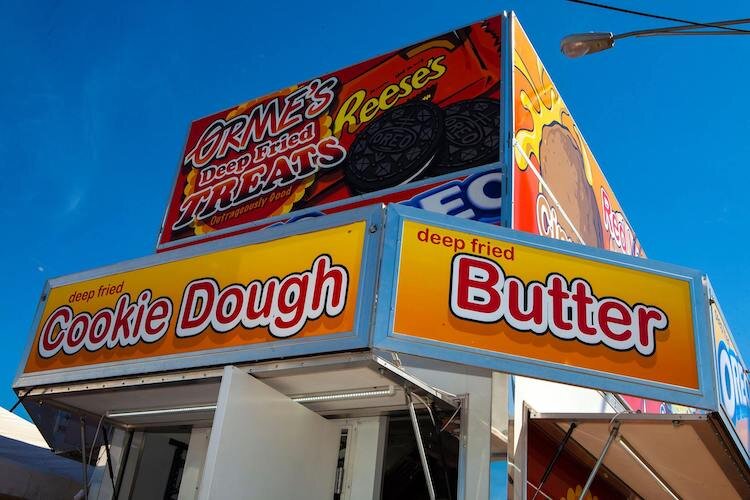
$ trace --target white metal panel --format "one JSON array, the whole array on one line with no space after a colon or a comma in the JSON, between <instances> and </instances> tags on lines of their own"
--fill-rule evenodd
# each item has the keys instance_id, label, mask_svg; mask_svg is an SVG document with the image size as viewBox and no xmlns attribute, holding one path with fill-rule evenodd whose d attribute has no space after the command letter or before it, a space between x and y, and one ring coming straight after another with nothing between
<instances>
[{"instance_id":1,"label":"white metal panel","mask_svg":"<svg viewBox=\"0 0 750 500\"><path fill-rule=\"evenodd\" d=\"M109 467L107 463L108 458L106 452L100 454L96 467L92 475L91 484L89 495L89 500L112 500L114 493L114 487L113 480L116 482L125 456L128 451L127 447L129 433L126 430L115 428L109 438L110 443L109 456L114 477L111 479L109 475Z\"/></svg>"},{"instance_id":2,"label":"white metal panel","mask_svg":"<svg viewBox=\"0 0 750 500\"><path fill-rule=\"evenodd\" d=\"M328 499L332 499L339 442L339 427L235 367L226 366L223 376L198 497L202 500L236 498L284 498Z\"/></svg>"},{"instance_id":3,"label":"white metal panel","mask_svg":"<svg viewBox=\"0 0 750 500\"><path fill-rule=\"evenodd\" d=\"M134 431L128 445L123 448L123 453L120 460L124 461L124 465L118 474L116 480L119 484L118 496L115 500L125 500L129 498L129 493L133 488L136 478L138 465L145 447L145 437L146 433L143 431Z\"/></svg>"},{"instance_id":4,"label":"white metal panel","mask_svg":"<svg viewBox=\"0 0 750 500\"><path fill-rule=\"evenodd\" d=\"M178 500L194 500L197 496L200 483L201 475L205 461L210 435L210 428L192 428L190 439L180 485Z\"/></svg>"},{"instance_id":5,"label":"white metal panel","mask_svg":"<svg viewBox=\"0 0 750 500\"><path fill-rule=\"evenodd\" d=\"M344 483L342 494L342 499L351 500L370 498L380 498L385 441L387 432L387 418L383 416L341 420L349 430L347 453L345 464Z\"/></svg>"},{"instance_id":6,"label":"white metal panel","mask_svg":"<svg viewBox=\"0 0 750 500\"><path fill-rule=\"evenodd\" d=\"M459 487L458 498L469 499L489 499L491 420L491 402L492 376L489 370L429 359L405 354L401 354L400 359L403 364L402 369L407 373L434 387L454 394L468 396L462 411L465 415L461 431L462 435L463 469L459 467Z\"/></svg>"},{"instance_id":7,"label":"white metal panel","mask_svg":"<svg viewBox=\"0 0 750 500\"><path fill-rule=\"evenodd\" d=\"M491 418L490 471L490 482L489 499L504 499L509 496L508 492L509 478L515 478L519 473L509 465L515 461L512 434L514 427L513 401L510 384L511 376L504 373L492 372Z\"/></svg>"},{"instance_id":8,"label":"white metal panel","mask_svg":"<svg viewBox=\"0 0 750 500\"><path fill-rule=\"evenodd\" d=\"M121 498L127 491L129 500L162 500L166 495L169 484L171 469L174 465L179 448L189 443L190 433L184 430L145 432L143 447L137 462L135 475L132 488L126 491L119 492Z\"/></svg>"}]
</instances>

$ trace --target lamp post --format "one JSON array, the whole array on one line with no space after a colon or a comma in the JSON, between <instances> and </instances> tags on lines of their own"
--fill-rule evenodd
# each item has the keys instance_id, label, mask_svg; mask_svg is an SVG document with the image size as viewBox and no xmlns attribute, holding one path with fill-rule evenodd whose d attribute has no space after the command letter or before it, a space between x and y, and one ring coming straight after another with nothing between
<instances>
[{"instance_id":1,"label":"lamp post","mask_svg":"<svg viewBox=\"0 0 750 500\"><path fill-rule=\"evenodd\" d=\"M568 57L575 58L603 51L612 48L617 40L634 37L665 36L710 35L749 35L750 31L734 30L730 31L720 29L725 26L750 23L750 19L736 19L738 20L721 21L702 25L688 24L671 27L633 31L615 35L610 32L594 32L568 35L561 40L561 52ZM710 30L704 27L710 25Z\"/></svg>"}]
</instances>

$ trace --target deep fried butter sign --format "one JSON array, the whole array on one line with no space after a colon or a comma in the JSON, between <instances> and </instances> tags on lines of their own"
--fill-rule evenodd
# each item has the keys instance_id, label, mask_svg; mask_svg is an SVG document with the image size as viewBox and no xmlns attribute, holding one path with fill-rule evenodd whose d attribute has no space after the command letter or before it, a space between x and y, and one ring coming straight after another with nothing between
<instances>
[{"instance_id":1,"label":"deep fried butter sign","mask_svg":"<svg viewBox=\"0 0 750 500\"><path fill-rule=\"evenodd\" d=\"M405 220L403 230L392 332L487 354L496 353L524 360L532 360L693 389L699 388L690 281L684 279L556 251Z\"/></svg>"}]
</instances>

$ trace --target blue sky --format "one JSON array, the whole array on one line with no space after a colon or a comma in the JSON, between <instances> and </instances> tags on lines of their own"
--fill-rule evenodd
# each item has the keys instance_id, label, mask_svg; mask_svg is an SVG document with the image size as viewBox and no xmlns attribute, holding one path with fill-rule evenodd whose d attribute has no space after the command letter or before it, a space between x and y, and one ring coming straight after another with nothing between
<instances>
[{"instance_id":1,"label":"blue sky","mask_svg":"<svg viewBox=\"0 0 750 500\"><path fill-rule=\"evenodd\" d=\"M505 10L515 9L611 184L650 257L707 271L741 350L750 354L750 318L744 314L750 292L747 158L750 154L747 82L750 37L658 38L622 41L611 51L577 60L565 59L559 52L559 41L565 34L584 31L626 31L663 25L659 22L571 4L561 0L488 2L466 0L462 2L343 2L339 5L308 2L205 3L193 5L183 2L2 2L0 21L0 218L4 222L0 256L5 264L0 295L0 405L7 408L15 401L11 388L45 279L152 254L189 124L194 119L266 93ZM742 2L713 2L709 14L703 1L621 1L616 5L694 20L709 21L746 17L750 11Z\"/></svg>"}]
</instances>

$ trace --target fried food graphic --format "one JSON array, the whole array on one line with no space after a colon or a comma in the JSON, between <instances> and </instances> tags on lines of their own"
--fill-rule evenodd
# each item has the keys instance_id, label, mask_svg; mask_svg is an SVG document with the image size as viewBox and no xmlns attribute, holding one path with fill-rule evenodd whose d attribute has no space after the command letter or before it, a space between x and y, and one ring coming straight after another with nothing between
<instances>
[{"instance_id":1,"label":"fried food graphic","mask_svg":"<svg viewBox=\"0 0 750 500\"><path fill-rule=\"evenodd\" d=\"M603 233L596 198L592 188L587 179L582 154L569 130L558 122L543 126L540 154L541 175L581 236L586 245L603 247ZM575 233L561 217L559 221L571 238L576 241Z\"/></svg>"}]
</instances>

